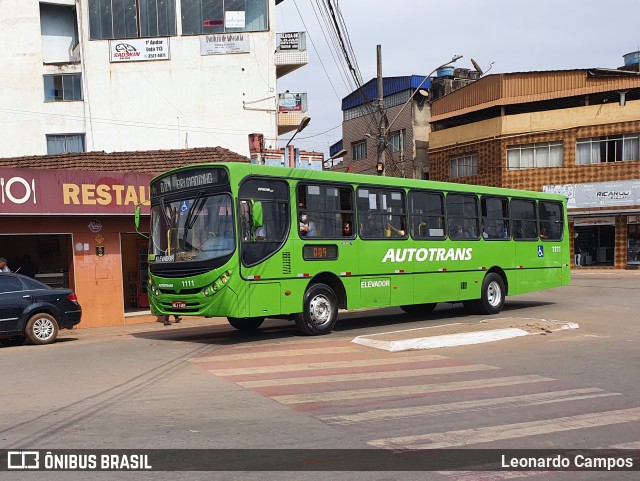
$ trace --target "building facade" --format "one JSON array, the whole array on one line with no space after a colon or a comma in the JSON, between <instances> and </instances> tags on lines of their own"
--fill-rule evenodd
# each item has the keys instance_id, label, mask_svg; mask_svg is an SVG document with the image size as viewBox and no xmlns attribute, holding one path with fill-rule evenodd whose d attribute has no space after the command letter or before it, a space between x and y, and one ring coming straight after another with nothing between
<instances>
[{"instance_id":1,"label":"building facade","mask_svg":"<svg viewBox=\"0 0 640 481\"><path fill-rule=\"evenodd\" d=\"M79 327L94 327L145 322L156 319L150 317L147 293L147 239L135 231L133 215L136 205L149 200L149 181L157 174L178 166L208 162L249 162L248 158L221 148L188 149L190 150L126 152L117 154L89 153L0 159L0 198L2 209L0 216L0 256L7 257L10 270L26 273L51 286L74 288L83 309L83 318ZM149 206L143 206L142 225L148 225ZM27 263L33 272L27 272Z\"/></svg>"},{"instance_id":2,"label":"building facade","mask_svg":"<svg viewBox=\"0 0 640 481\"><path fill-rule=\"evenodd\" d=\"M383 78L383 90L387 146L384 153L384 175L413 178L422 178L424 172L429 170L426 164L429 123L428 96L417 95L412 99L415 90L419 87L423 87L426 93L431 81L423 76L414 76ZM343 121L342 126L342 144L337 144L329 151L332 156L342 149L346 151L342 162L334 166L331 170L368 174L375 174L378 161L378 136L380 132L381 118L377 103L377 80L372 79L342 100Z\"/></svg>"},{"instance_id":3,"label":"building facade","mask_svg":"<svg viewBox=\"0 0 640 481\"><path fill-rule=\"evenodd\" d=\"M307 103L299 99L307 94L290 96L277 93L277 78L305 65L308 60L303 32L275 33L275 0L255 0L244 2L225 0L58 0L43 2L3 0L0 4L0 60L4 68L0 71L0 130L3 134L0 157L12 157L76 152L103 151L111 152L221 146L248 156L246 136L251 132L261 132L270 144L277 146L278 135L295 129Z\"/></svg>"},{"instance_id":4,"label":"building facade","mask_svg":"<svg viewBox=\"0 0 640 481\"><path fill-rule=\"evenodd\" d=\"M579 267L637 268L640 262L640 75L632 70L598 69L532 72L490 75L433 102L429 154L432 180L488 185L530 190L559 192L567 195L573 263Z\"/></svg>"},{"instance_id":5,"label":"building facade","mask_svg":"<svg viewBox=\"0 0 640 481\"><path fill-rule=\"evenodd\" d=\"M384 175L405 178L430 179L430 170L428 157L430 126L430 102L476 80L480 76L479 72L463 68L443 67L437 71L437 77L416 76L392 77L383 78L383 114L380 113L377 98L377 79L372 79L361 88L353 92L342 100L343 121L342 128L343 139L331 146L330 153L331 159L344 158L341 163L332 162L328 167L333 170L367 174L379 174L378 138L381 132L380 126L384 123Z\"/></svg>"}]
</instances>

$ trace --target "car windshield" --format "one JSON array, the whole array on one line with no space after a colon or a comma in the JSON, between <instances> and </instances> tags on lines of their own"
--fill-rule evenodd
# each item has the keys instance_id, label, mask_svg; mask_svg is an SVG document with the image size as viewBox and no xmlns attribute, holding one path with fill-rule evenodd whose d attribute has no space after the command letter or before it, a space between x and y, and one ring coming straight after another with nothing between
<instances>
[{"instance_id":1,"label":"car windshield","mask_svg":"<svg viewBox=\"0 0 640 481\"><path fill-rule=\"evenodd\" d=\"M170 202L164 202L151 208L151 220L152 232L149 253L150 262L164 263L170 262L200 261L225 256L233 252L234 248L233 217L231 197L227 194L219 194L209 196L199 195L186 199Z\"/></svg>"}]
</instances>

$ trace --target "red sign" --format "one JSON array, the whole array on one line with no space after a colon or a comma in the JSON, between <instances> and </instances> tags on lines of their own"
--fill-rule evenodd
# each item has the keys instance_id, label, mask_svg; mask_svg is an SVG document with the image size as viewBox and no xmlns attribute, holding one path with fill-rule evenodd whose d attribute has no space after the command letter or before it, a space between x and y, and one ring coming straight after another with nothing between
<instances>
[{"instance_id":1,"label":"red sign","mask_svg":"<svg viewBox=\"0 0 640 481\"><path fill-rule=\"evenodd\" d=\"M138 173L56 170L0 168L0 213L6 214L75 214L82 215L91 214L110 215L134 214L135 206L144 202L148 205L142 205L142 213L149 214L149 184L153 174Z\"/></svg>"}]
</instances>

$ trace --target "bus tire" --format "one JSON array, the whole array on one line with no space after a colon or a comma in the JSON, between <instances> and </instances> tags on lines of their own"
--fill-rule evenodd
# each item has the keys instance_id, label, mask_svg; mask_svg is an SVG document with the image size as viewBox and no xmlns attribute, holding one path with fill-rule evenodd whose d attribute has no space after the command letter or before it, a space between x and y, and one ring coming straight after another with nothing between
<instances>
[{"instance_id":1,"label":"bus tire","mask_svg":"<svg viewBox=\"0 0 640 481\"><path fill-rule=\"evenodd\" d=\"M303 312L296 315L295 320L297 327L306 335L312 336L329 334L333 329L337 320L338 306L337 298L333 290L328 286L321 283L310 285L305 294L303 300Z\"/></svg>"},{"instance_id":2,"label":"bus tire","mask_svg":"<svg viewBox=\"0 0 640 481\"><path fill-rule=\"evenodd\" d=\"M481 294L481 298L475 302L479 314L496 314L502 311L505 299L505 285L501 276L496 273L491 272L486 275L483 281Z\"/></svg>"},{"instance_id":3,"label":"bus tire","mask_svg":"<svg viewBox=\"0 0 640 481\"><path fill-rule=\"evenodd\" d=\"M227 317L228 321L231 326L241 331L250 331L258 329L264 321L265 317L257 317L243 318Z\"/></svg>"},{"instance_id":4,"label":"bus tire","mask_svg":"<svg viewBox=\"0 0 640 481\"><path fill-rule=\"evenodd\" d=\"M428 314L432 312L436 307L436 303L425 303L427 304L422 304L404 305L399 307L404 311L409 314Z\"/></svg>"}]
</instances>

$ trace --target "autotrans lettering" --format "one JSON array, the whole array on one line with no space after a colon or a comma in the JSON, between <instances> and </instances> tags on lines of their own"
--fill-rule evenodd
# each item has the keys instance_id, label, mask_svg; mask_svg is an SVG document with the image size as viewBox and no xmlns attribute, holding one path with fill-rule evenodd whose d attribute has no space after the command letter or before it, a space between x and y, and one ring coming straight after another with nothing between
<instances>
[{"instance_id":1,"label":"autotrans lettering","mask_svg":"<svg viewBox=\"0 0 640 481\"><path fill-rule=\"evenodd\" d=\"M387 252L381 262L411 262L414 260L418 262L451 261L459 260L460 261L471 260L473 248L418 248L413 248L395 249L391 248Z\"/></svg>"},{"instance_id":2,"label":"autotrans lettering","mask_svg":"<svg viewBox=\"0 0 640 481\"><path fill-rule=\"evenodd\" d=\"M361 289L373 288L382 287L389 287L390 285L390 281L388 280L376 280L374 281L361 281Z\"/></svg>"}]
</instances>

